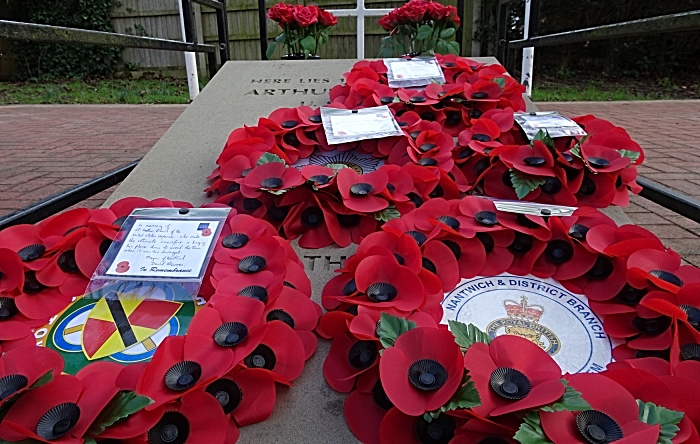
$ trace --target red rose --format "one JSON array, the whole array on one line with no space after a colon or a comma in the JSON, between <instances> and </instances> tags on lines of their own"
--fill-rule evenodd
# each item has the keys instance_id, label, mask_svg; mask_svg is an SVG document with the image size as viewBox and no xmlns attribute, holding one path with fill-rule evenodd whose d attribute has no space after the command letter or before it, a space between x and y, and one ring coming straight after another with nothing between
<instances>
[{"instance_id":1,"label":"red rose","mask_svg":"<svg viewBox=\"0 0 700 444\"><path fill-rule=\"evenodd\" d=\"M438 20L445 17L445 12L446 8L439 3L435 2L429 2L425 5L426 9L426 16L434 20Z\"/></svg>"},{"instance_id":2,"label":"red rose","mask_svg":"<svg viewBox=\"0 0 700 444\"><path fill-rule=\"evenodd\" d=\"M325 10L321 9L319 9L318 13L318 17L319 23L320 23L324 26L334 26L338 23L338 19L331 13Z\"/></svg>"},{"instance_id":3,"label":"red rose","mask_svg":"<svg viewBox=\"0 0 700 444\"><path fill-rule=\"evenodd\" d=\"M271 7L268 13L268 17L282 25L291 23L294 19L293 15L294 7L283 3L280 3L272 7Z\"/></svg>"},{"instance_id":4,"label":"red rose","mask_svg":"<svg viewBox=\"0 0 700 444\"><path fill-rule=\"evenodd\" d=\"M305 7L299 5L294 8L293 16L295 21L302 27L307 27L313 24L318 22L318 16L315 10L314 10L309 7Z\"/></svg>"}]
</instances>

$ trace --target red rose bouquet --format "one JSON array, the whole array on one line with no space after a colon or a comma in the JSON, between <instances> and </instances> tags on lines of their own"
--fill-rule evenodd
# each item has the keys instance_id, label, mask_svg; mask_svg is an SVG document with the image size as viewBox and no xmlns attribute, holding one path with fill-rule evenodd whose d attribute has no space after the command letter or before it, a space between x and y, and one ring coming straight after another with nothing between
<instances>
[{"instance_id":1,"label":"red rose bouquet","mask_svg":"<svg viewBox=\"0 0 700 444\"><path fill-rule=\"evenodd\" d=\"M329 12L316 6L291 5L280 3L269 9L268 17L278 23L283 31L267 48L267 57L271 58L280 42L286 48L288 59L293 56L306 58L316 56L320 47L328 41L330 28L337 24L337 18Z\"/></svg>"},{"instance_id":2,"label":"red rose bouquet","mask_svg":"<svg viewBox=\"0 0 700 444\"><path fill-rule=\"evenodd\" d=\"M453 40L460 23L460 19L454 6L445 6L436 1L416 0L411 0L402 6L393 10L379 20L379 24L390 34L382 39L379 57L400 56L406 54L419 54L425 52L434 52L440 54L459 54L459 43Z\"/></svg>"}]
</instances>

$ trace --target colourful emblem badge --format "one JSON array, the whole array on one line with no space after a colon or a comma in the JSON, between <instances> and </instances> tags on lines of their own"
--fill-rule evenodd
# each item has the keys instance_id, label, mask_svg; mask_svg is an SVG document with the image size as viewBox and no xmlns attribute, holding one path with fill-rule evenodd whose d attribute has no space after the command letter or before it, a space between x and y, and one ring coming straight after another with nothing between
<instances>
[{"instance_id":1,"label":"colourful emblem badge","mask_svg":"<svg viewBox=\"0 0 700 444\"><path fill-rule=\"evenodd\" d=\"M75 373L92 361L103 360L114 361L126 364L147 361L153 356L158 345L168 336L185 334L191 318L205 301L194 301L181 286L169 283L143 284L128 282L108 286L75 300L67 309L52 319L48 325L35 331L38 344L55 350L62 354L66 364L65 369L66 373Z\"/></svg>"}]
</instances>

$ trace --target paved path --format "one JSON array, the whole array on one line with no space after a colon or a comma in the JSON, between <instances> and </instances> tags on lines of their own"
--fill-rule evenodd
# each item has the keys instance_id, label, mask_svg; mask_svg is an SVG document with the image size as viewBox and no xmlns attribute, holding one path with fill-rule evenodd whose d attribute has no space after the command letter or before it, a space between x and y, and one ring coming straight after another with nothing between
<instances>
[{"instance_id":1,"label":"paved path","mask_svg":"<svg viewBox=\"0 0 700 444\"><path fill-rule=\"evenodd\" d=\"M0 107L0 215L8 213L95 177L103 173L142 157L157 141L184 109L186 105L20 105ZM104 192L82 205L99 206L110 192Z\"/></svg>"},{"instance_id":2,"label":"paved path","mask_svg":"<svg viewBox=\"0 0 700 444\"><path fill-rule=\"evenodd\" d=\"M536 103L541 110L556 110L567 116L593 114L625 128L634 140L641 145L645 153L645 162L639 169L640 175L700 200L700 138L697 134L697 129L700 125L700 100L684 100L680 101L587 102L548 102ZM632 203L625 211L633 222L652 231L690 263L700 267L700 224L692 221L638 196L633 196Z\"/></svg>"},{"instance_id":3,"label":"paved path","mask_svg":"<svg viewBox=\"0 0 700 444\"><path fill-rule=\"evenodd\" d=\"M0 215L11 212L143 156L155 143L184 109L184 105L32 105L0 107ZM557 110L566 115L573 116L592 113L624 127L645 150L647 164L640 169L642 175L700 200L700 139L695 132L700 123L700 100L681 101L611 102L549 102L536 104L543 110ZM639 197L633 197L633 203L625 210L632 221L653 231L691 263L700 266L700 225ZM108 196L110 189L80 204L96 207Z\"/></svg>"}]
</instances>

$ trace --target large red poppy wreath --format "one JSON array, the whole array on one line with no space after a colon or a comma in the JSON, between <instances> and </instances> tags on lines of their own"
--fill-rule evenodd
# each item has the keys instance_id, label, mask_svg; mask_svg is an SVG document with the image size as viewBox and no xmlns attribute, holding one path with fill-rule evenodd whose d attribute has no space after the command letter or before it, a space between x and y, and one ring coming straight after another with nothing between
<instances>
[{"instance_id":1,"label":"large red poppy wreath","mask_svg":"<svg viewBox=\"0 0 700 444\"><path fill-rule=\"evenodd\" d=\"M588 133L585 137L550 138L545 135L530 143L514 121L514 112L525 111L524 88L499 65L488 65L460 57L437 55L447 81L444 85L431 84L423 89L393 89L388 86L387 69L383 61L360 61L345 76L346 82L331 89L329 107L351 109L388 105L404 132L402 136L331 145L327 142L319 109L304 106L278 109L266 118L260 118L257 125L236 129L230 135L209 178L213 183L206 190L217 202L236 208L239 212L268 220L286 240L298 238L301 247L320 248L334 244L344 247L375 231L387 220L406 214L433 198L455 199L468 194L481 194L504 199L520 199L551 204L603 207L628 205L628 190L639 193L636 168L644 159L641 147L631 139L624 129L590 115L573 119ZM360 174L340 161L297 168L292 165L299 161L332 150L361 153L384 162L375 172Z\"/></svg>"},{"instance_id":2,"label":"large red poppy wreath","mask_svg":"<svg viewBox=\"0 0 700 444\"><path fill-rule=\"evenodd\" d=\"M366 236L323 291L322 304L329 311L322 316L316 331L333 342L323 367L326 380L334 390L348 394L344 410L349 428L363 443L608 443L700 443L697 401L700 391L700 269L682 263L677 253L665 247L653 233L633 225L618 226L608 217L594 208L579 208L570 216L549 218L500 212L490 200L470 195L460 200L433 199L419 208L384 224L381 231ZM473 326L453 321L441 326L443 296L463 279L505 273L555 279L572 292L587 295L591 308L603 319L605 331L622 344L613 349L614 361L600 374L563 374L558 364L538 345L518 336L504 335L493 339Z\"/></svg>"},{"instance_id":3,"label":"large red poppy wreath","mask_svg":"<svg viewBox=\"0 0 700 444\"><path fill-rule=\"evenodd\" d=\"M159 199L125 198L104 209L73 209L35 225L18 225L0 232L0 418L0 438L3 442L110 443L235 443L241 427L268 419L275 405L277 385L289 386L302 372L316 348L315 328L322 308L311 300L311 284L298 257L273 226L265 221L231 211L215 249L198 296L207 301L191 320L185 336L169 336L160 343L150 362L125 366L111 361L92 362L73 375L63 374L63 356L50 348L37 347L32 329L44 325L76 297L82 295L93 272L112 242L117 242L118 229L135 207L192 207L189 203Z\"/></svg>"}]
</instances>

